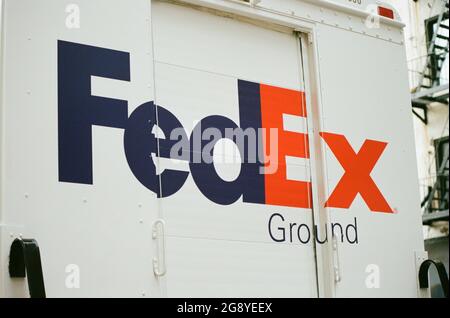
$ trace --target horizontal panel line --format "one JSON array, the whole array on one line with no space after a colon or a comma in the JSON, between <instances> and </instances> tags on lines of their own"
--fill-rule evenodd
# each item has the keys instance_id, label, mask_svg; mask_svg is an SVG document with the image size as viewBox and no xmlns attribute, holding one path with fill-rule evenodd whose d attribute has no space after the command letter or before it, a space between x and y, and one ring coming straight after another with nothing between
<instances>
[{"instance_id":1,"label":"horizontal panel line","mask_svg":"<svg viewBox=\"0 0 450 318\"><path fill-rule=\"evenodd\" d=\"M210 74L228 78L236 79L253 82L256 80L252 79L248 79L227 74L220 73L207 70L198 69L194 67L191 67L162 61L158 60L155 59L154 62L158 64L166 65L185 69L192 70L198 72L208 73ZM301 87L303 87L302 83L297 83L300 85L297 87L282 87L285 88L290 89L298 91L302 91ZM268 82L260 83L260 84L264 84L273 86L280 87L279 84L272 83ZM158 73L157 70L156 73Z\"/></svg>"},{"instance_id":2,"label":"horizontal panel line","mask_svg":"<svg viewBox=\"0 0 450 318\"><path fill-rule=\"evenodd\" d=\"M169 238L178 238L183 239L200 240L221 241L233 243L261 244L282 245L296 247L309 247L312 249L313 245L311 240L308 244L295 243L287 242L275 242L253 241L249 240L227 239L218 238L204 237L196 237L177 235L165 235Z\"/></svg>"}]
</instances>

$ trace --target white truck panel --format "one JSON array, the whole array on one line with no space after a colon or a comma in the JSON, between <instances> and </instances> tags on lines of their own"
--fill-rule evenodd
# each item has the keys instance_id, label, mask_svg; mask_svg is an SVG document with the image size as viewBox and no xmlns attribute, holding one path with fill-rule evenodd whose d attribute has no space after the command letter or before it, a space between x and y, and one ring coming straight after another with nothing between
<instances>
[{"instance_id":1,"label":"white truck panel","mask_svg":"<svg viewBox=\"0 0 450 318\"><path fill-rule=\"evenodd\" d=\"M317 297L316 279L315 275L311 275L315 269L314 262L311 261L310 254L302 246L281 244L248 242L225 240L193 239L187 238L169 237L168 242L168 271L172 272L167 277L168 297L229 297L295 297Z\"/></svg>"},{"instance_id":2,"label":"white truck panel","mask_svg":"<svg viewBox=\"0 0 450 318\"><path fill-rule=\"evenodd\" d=\"M238 79L251 81L298 90L302 89L298 62L298 43L291 33L285 34L248 23L240 22L231 17L222 17L182 6L168 5L162 2L156 1L153 6L154 45L156 64L160 62L231 77ZM186 21L182 26L172 21ZM284 59L279 59L280 55Z\"/></svg>"}]
</instances>

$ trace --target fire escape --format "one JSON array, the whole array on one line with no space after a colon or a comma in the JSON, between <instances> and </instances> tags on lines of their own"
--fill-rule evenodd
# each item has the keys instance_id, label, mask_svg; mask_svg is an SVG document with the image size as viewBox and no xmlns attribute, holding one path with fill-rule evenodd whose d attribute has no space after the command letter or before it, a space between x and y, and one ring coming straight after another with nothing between
<instances>
[{"instance_id":1,"label":"fire escape","mask_svg":"<svg viewBox=\"0 0 450 318\"><path fill-rule=\"evenodd\" d=\"M425 20L425 26L427 45L427 55L422 63L423 68L418 75L417 87L412 92L412 102L413 112L426 126L428 123L428 110L431 104L440 103L448 106L449 100L449 89L448 74L444 74L443 67L447 60L448 64L449 42L449 0L439 2L440 7L439 14ZM429 225L437 221L448 221L449 211L449 157L448 138L435 141L436 156L435 160L436 164L436 176L428 188L428 192L421 204L424 212L423 219L424 224Z\"/></svg>"}]
</instances>

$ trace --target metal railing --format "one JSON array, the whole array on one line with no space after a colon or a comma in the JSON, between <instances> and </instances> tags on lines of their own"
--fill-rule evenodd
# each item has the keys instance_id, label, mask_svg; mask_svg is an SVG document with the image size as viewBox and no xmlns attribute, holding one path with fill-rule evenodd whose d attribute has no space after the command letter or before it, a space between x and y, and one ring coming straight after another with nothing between
<instances>
[{"instance_id":1,"label":"metal railing","mask_svg":"<svg viewBox=\"0 0 450 318\"><path fill-rule=\"evenodd\" d=\"M417 89L422 83L420 82L423 80L425 67L427 65L428 61L434 58L438 58L435 56L425 55L410 59L407 63L408 67L409 81L410 85L410 89L413 90ZM449 62L448 53L443 53L445 54L444 61L443 70L440 74L438 80L441 85L450 83L449 82L448 68Z\"/></svg>"}]
</instances>

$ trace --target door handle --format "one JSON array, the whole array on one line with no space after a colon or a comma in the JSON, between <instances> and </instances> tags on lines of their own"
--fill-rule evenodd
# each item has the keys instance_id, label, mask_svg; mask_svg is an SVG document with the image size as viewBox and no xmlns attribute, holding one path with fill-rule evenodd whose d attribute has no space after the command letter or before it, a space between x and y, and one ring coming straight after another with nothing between
<instances>
[{"instance_id":1,"label":"door handle","mask_svg":"<svg viewBox=\"0 0 450 318\"><path fill-rule=\"evenodd\" d=\"M157 252L157 256L153 258L153 271L156 276L160 277L165 275L167 270L166 268L165 249L165 223L163 219L159 219L154 222L152 229L152 236L153 240L156 240L158 244L156 254Z\"/></svg>"},{"instance_id":2,"label":"door handle","mask_svg":"<svg viewBox=\"0 0 450 318\"><path fill-rule=\"evenodd\" d=\"M46 297L42 267L39 247L37 241L33 239L15 239L10 247L9 264L9 274L11 278L27 278L30 296L32 298L44 298Z\"/></svg>"},{"instance_id":3,"label":"door handle","mask_svg":"<svg viewBox=\"0 0 450 318\"><path fill-rule=\"evenodd\" d=\"M442 262L433 260L426 260L420 265L419 274L419 285L421 289L425 288L429 288L429 281L428 272L431 265L434 265L438 273L439 278L442 289L445 297L448 298L449 288L449 281L447 273L444 265Z\"/></svg>"}]
</instances>

